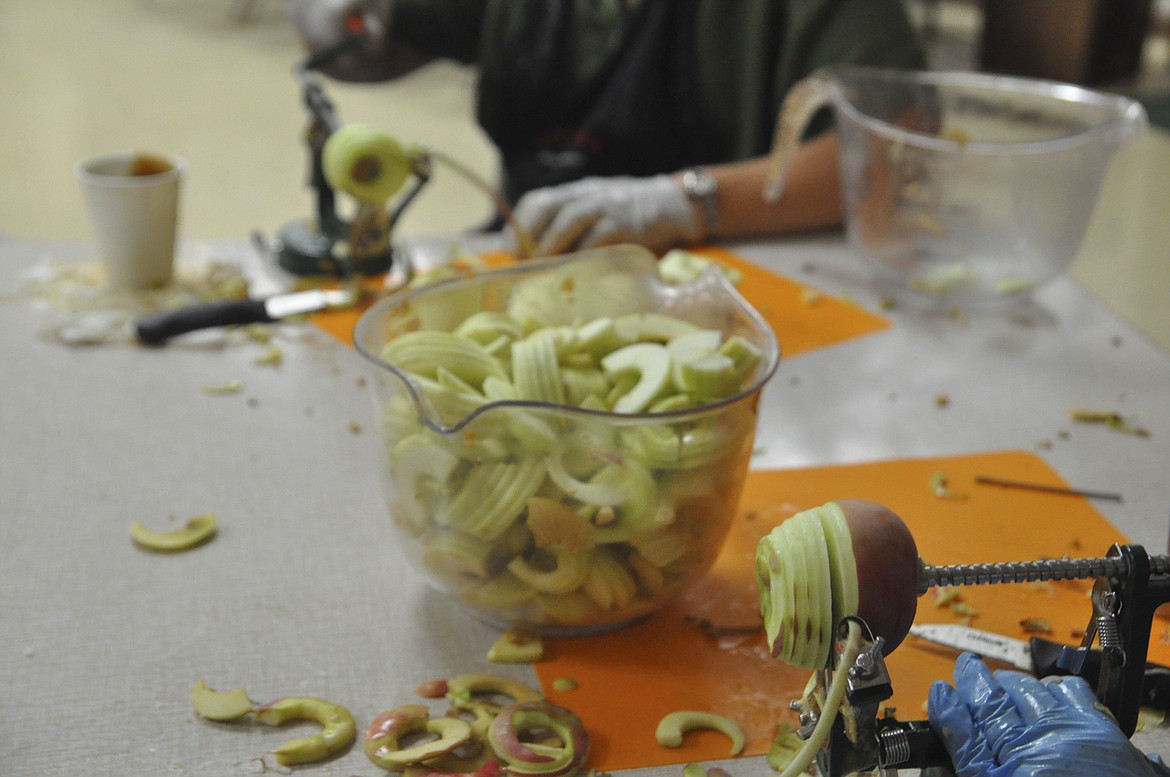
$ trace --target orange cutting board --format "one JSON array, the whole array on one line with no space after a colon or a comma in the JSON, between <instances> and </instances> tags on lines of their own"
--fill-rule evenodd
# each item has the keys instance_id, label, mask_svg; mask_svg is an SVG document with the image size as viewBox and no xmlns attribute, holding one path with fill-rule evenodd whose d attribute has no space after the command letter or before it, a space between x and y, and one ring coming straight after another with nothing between
<instances>
[{"instance_id":1,"label":"orange cutting board","mask_svg":"<svg viewBox=\"0 0 1170 777\"><path fill-rule=\"evenodd\" d=\"M745 298L771 325L779 341L782 358L880 330L889 326L889 321L846 301L834 298L813 288L764 269L726 250L715 247L702 247L695 251L737 271L743 276L738 288ZM352 344L353 328L365 307L360 305L352 308L327 310L311 314L309 318L316 325L346 344ZM510 254L492 253L483 256L486 263L494 267L516 261Z\"/></svg>"},{"instance_id":2,"label":"orange cutting board","mask_svg":"<svg viewBox=\"0 0 1170 777\"><path fill-rule=\"evenodd\" d=\"M661 716L676 709L700 709L725 715L743 725L748 740L744 755L765 754L777 723L796 721L788 702L800 696L811 673L771 659L759 632L713 639L689 620L702 617L719 626L759 624L753 557L758 539L795 512L833 499L862 498L882 502L902 516L914 535L921 558L929 564L1024 561L1063 556L1097 557L1125 538L1083 498L976 484L979 475L1061 486L1068 485L1038 457L1028 452L998 452L941 459L917 459L793 470L759 471L750 474L737 518L714 569L677 602L633 627L607 635L546 641L546 658L535 666L544 692L555 702L576 711L592 735L591 767L604 771L727 757L729 740L711 731L692 732L678 750L659 747L653 734ZM1025 639L1020 620L1042 616L1051 624L1050 638L1076 645L1090 615L1089 580L1046 584L1005 584L961 588L963 603L975 612L971 625ZM887 660L896 694L888 702L903 720L926 719L925 700L931 682L950 678L956 654L909 637ZM917 622L957 623L963 619L928 594L918 600ZM1166 623L1155 623L1149 660L1170 664ZM955 498L939 498L931 487L934 473L944 473ZM574 679L578 689L560 693L552 684L560 676Z\"/></svg>"},{"instance_id":3,"label":"orange cutting board","mask_svg":"<svg viewBox=\"0 0 1170 777\"><path fill-rule=\"evenodd\" d=\"M782 359L797 354L882 330L890 325L889 320L866 310L849 301L835 297L813 287L765 269L725 249L712 246L693 249L698 253L739 272L742 278L737 287L744 297L772 327L779 341Z\"/></svg>"}]
</instances>

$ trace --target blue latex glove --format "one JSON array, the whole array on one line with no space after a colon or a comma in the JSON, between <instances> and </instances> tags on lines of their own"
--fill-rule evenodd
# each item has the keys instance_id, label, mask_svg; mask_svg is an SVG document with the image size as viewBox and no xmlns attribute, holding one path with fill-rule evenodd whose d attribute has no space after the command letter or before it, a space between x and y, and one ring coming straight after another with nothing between
<instances>
[{"instance_id":1,"label":"blue latex glove","mask_svg":"<svg viewBox=\"0 0 1170 777\"><path fill-rule=\"evenodd\" d=\"M1096 697L1087 683L1080 677L1051 677L1042 681L1020 672L1002 670L992 673L983 661L968 653L960 657L954 670L955 686L936 681L929 693L929 717L932 728L942 739L960 777L1167 777L1170 769L1151 761L1125 737L1111 716L1098 707Z\"/></svg>"}]
</instances>

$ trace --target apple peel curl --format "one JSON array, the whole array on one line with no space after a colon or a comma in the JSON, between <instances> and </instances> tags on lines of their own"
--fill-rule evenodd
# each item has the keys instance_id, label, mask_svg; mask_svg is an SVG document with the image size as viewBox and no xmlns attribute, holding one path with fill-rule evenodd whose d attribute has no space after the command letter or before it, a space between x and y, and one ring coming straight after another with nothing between
<instances>
[{"instance_id":1,"label":"apple peel curl","mask_svg":"<svg viewBox=\"0 0 1170 777\"><path fill-rule=\"evenodd\" d=\"M681 710L669 713L660 720L656 730L656 739L661 746L674 748L681 746L685 732L700 729L711 729L724 734L730 739L732 744L729 755L735 756L741 753L745 745L746 738L742 727L727 717L705 711Z\"/></svg>"},{"instance_id":2,"label":"apple peel curl","mask_svg":"<svg viewBox=\"0 0 1170 777\"><path fill-rule=\"evenodd\" d=\"M159 553L177 553L195 548L210 540L216 534L217 522L215 514L204 514L190 518L183 527L167 531L154 530L137 521L130 525L129 532L133 541L141 547Z\"/></svg>"},{"instance_id":3,"label":"apple peel curl","mask_svg":"<svg viewBox=\"0 0 1170 777\"><path fill-rule=\"evenodd\" d=\"M576 773L587 759L589 750L589 737L580 719L571 711L546 700L516 703L502 709L489 727L488 740L492 749L506 764L506 771L514 775L549 777L559 777ZM552 733L559 741L559 745L522 741L522 735L537 731Z\"/></svg>"},{"instance_id":4,"label":"apple peel curl","mask_svg":"<svg viewBox=\"0 0 1170 777\"><path fill-rule=\"evenodd\" d=\"M255 721L264 725L277 726L296 720L308 720L321 724L322 730L314 736L289 740L272 751L278 763L287 766L322 760L348 747L356 738L356 726L352 715L345 707L316 698L306 697L286 697L271 702L255 710Z\"/></svg>"},{"instance_id":5,"label":"apple peel curl","mask_svg":"<svg viewBox=\"0 0 1170 777\"><path fill-rule=\"evenodd\" d=\"M543 699L543 695L524 683L509 678L487 673L468 673L447 679L447 698L457 709L473 712L481 709L493 715L499 712L502 706L490 700L491 696L506 696L514 703L536 701Z\"/></svg>"},{"instance_id":6,"label":"apple peel curl","mask_svg":"<svg viewBox=\"0 0 1170 777\"><path fill-rule=\"evenodd\" d=\"M368 758L377 766L392 771L402 770L407 765L416 764L447 754L469 741L472 737L472 727L467 721L453 717L441 717L431 718L425 705L411 704L395 708L379 715L366 730L363 741L363 750ZM438 739L427 741L405 748L398 746L406 735L425 732L437 735Z\"/></svg>"},{"instance_id":7,"label":"apple peel curl","mask_svg":"<svg viewBox=\"0 0 1170 777\"><path fill-rule=\"evenodd\" d=\"M486 755L475 768L460 771L444 769L430 764L416 764L408 765L403 771L403 777L501 777L504 773L503 764L494 756Z\"/></svg>"}]
</instances>

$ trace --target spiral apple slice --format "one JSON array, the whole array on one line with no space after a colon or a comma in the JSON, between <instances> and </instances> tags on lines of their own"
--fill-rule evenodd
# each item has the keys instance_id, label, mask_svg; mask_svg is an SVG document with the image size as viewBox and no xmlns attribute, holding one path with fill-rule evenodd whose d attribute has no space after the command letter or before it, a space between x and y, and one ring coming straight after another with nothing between
<instances>
[{"instance_id":1,"label":"spiral apple slice","mask_svg":"<svg viewBox=\"0 0 1170 777\"><path fill-rule=\"evenodd\" d=\"M884 639L883 652L887 654L902 642L914 618L917 599L918 554L912 535L898 516L879 504L858 500L845 500L800 512L771 531L757 546L756 573L768 644L774 657L811 669L825 664L835 627L842 619L858 614L876 637ZM829 592L828 609L831 628L809 646L804 635L813 623L824 617L825 590ZM827 555L828 564L810 560L821 554ZM820 532L808 529L815 522Z\"/></svg>"},{"instance_id":2,"label":"spiral apple slice","mask_svg":"<svg viewBox=\"0 0 1170 777\"><path fill-rule=\"evenodd\" d=\"M830 502L817 512L823 532L829 560L829 571L832 579L831 592L830 635L843 618L858 611L858 596L856 566L848 524L841 506L835 502Z\"/></svg>"},{"instance_id":3,"label":"spiral apple slice","mask_svg":"<svg viewBox=\"0 0 1170 777\"><path fill-rule=\"evenodd\" d=\"M826 664L831 646L837 608L833 602L849 598L837 593L835 581L857 575L849 568L834 570L832 566L844 557L830 553L820 514L822 507L798 513L773 530L757 547L757 577L768 642L773 656L793 665L808 668L819 668ZM843 614L854 615L856 611L845 611L842 605Z\"/></svg>"},{"instance_id":4,"label":"spiral apple slice","mask_svg":"<svg viewBox=\"0 0 1170 777\"><path fill-rule=\"evenodd\" d=\"M787 544L778 535L784 523L761 540L758 544L755 559L756 580L759 588L761 611L765 626L766 640L773 657L791 663L794 604L794 572L790 568L785 550Z\"/></svg>"},{"instance_id":5,"label":"spiral apple slice","mask_svg":"<svg viewBox=\"0 0 1170 777\"><path fill-rule=\"evenodd\" d=\"M792 590L793 590L790 662L797 666L817 666L810 659L810 654L815 653L818 646L811 644L809 623L810 611L809 585L818 583L811 578L808 566L807 545L803 538L806 521L800 520L793 525L793 538L785 545L785 551L790 561L788 568L793 572Z\"/></svg>"},{"instance_id":6,"label":"spiral apple slice","mask_svg":"<svg viewBox=\"0 0 1170 777\"><path fill-rule=\"evenodd\" d=\"M805 626L809 642L803 659L815 666L824 666L828 661L834 626L832 605L835 585L817 585L815 581L828 579L833 582L832 565L822 524L819 519L805 522L804 533L808 579L808 615Z\"/></svg>"}]
</instances>

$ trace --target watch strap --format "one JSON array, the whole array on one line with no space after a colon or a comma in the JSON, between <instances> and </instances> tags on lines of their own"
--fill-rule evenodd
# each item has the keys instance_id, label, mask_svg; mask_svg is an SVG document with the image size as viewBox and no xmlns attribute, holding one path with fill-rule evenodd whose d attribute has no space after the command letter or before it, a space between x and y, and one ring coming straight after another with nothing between
<instances>
[{"instance_id":1,"label":"watch strap","mask_svg":"<svg viewBox=\"0 0 1170 777\"><path fill-rule=\"evenodd\" d=\"M687 197L698 206L702 214L706 229L705 233L707 238L711 238L719 233L718 183L712 174L702 167L692 167L683 170L681 180L683 190Z\"/></svg>"}]
</instances>

